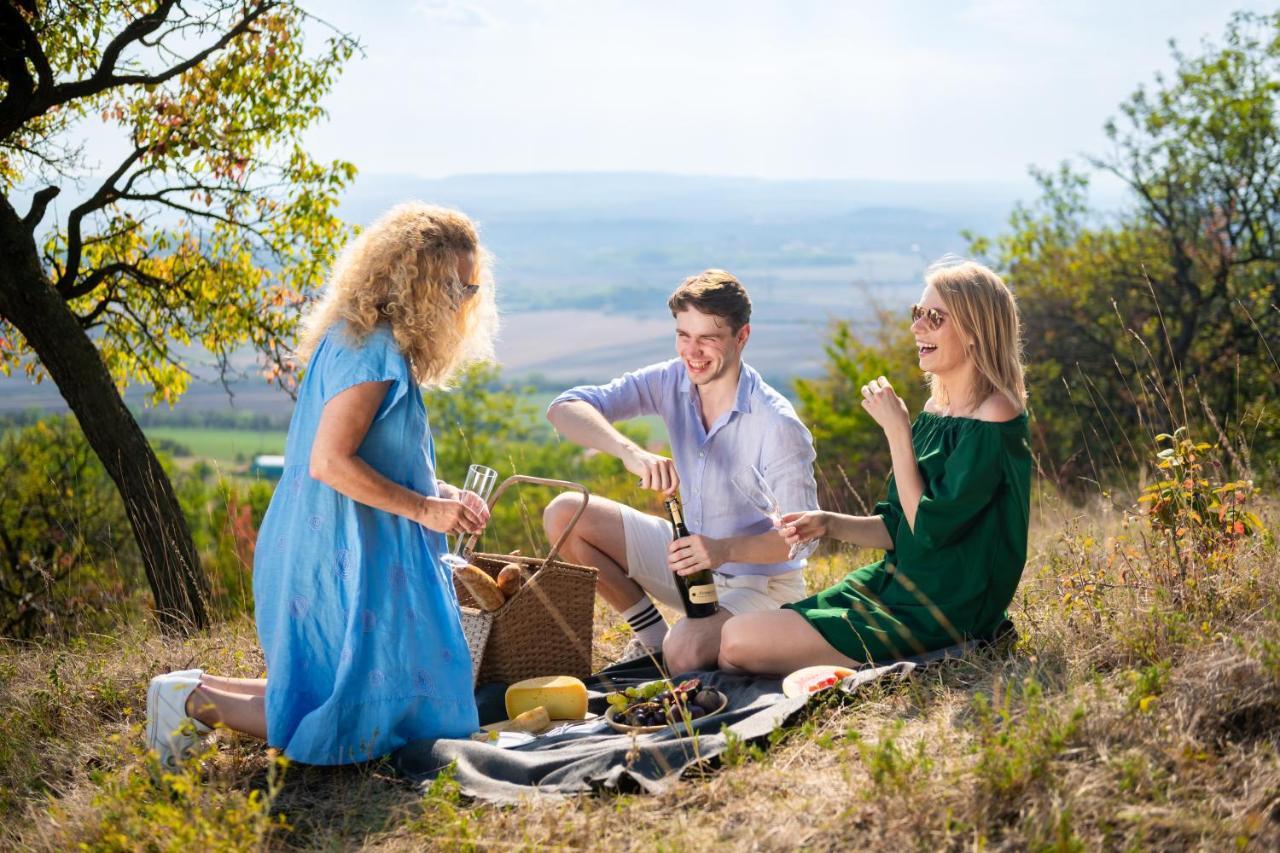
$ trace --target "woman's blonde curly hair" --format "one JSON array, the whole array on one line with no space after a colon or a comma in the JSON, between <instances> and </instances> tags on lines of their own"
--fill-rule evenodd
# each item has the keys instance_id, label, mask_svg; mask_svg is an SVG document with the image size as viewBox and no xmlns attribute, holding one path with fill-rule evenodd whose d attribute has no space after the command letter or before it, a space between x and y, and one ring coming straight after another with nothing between
<instances>
[{"instance_id":1,"label":"woman's blonde curly hair","mask_svg":"<svg viewBox=\"0 0 1280 853\"><path fill-rule=\"evenodd\" d=\"M419 202L398 204L347 244L333 267L324 294L305 317L296 357L305 364L330 328L343 320L354 343L360 343L381 323L388 323L400 351L407 356L416 381L423 386L447 387L458 371L468 363L493 359L493 340L498 323L490 269L490 256L479 244L476 228L466 216L456 211ZM472 258L473 274L471 282L459 281L459 261ZM464 288L478 283L479 290L468 298Z\"/></svg>"}]
</instances>

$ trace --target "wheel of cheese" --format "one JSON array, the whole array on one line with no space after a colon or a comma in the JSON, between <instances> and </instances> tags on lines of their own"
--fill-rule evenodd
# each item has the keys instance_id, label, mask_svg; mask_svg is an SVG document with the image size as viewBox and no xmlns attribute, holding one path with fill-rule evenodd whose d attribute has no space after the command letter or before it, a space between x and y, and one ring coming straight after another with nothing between
<instances>
[{"instance_id":1,"label":"wheel of cheese","mask_svg":"<svg viewBox=\"0 0 1280 853\"><path fill-rule=\"evenodd\" d=\"M505 696L505 702L508 718L513 719L525 712L539 706L545 707L551 719L564 720L582 719L586 716L588 699L586 686L582 681L572 676L548 676L523 680L508 687Z\"/></svg>"}]
</instances>

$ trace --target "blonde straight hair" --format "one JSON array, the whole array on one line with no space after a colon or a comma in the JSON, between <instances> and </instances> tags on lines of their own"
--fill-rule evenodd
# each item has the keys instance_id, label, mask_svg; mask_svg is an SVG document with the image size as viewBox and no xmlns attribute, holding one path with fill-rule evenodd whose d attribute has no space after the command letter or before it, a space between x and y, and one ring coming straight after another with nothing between
<instances>
[{"instance_id":1,"label":"blonde straight hair","mask_svg":"<svg viewBox=\"0 0 1280 853\"><path fill-rule=\"evenodd\" d=\"M1026 404L1020 323L1015 298L1002 278L986 266L970 260L944 258L926 270L925 283L933 288L946 306L949 320L955 322L961 334L972 339L969 355L975 366L977 375L972 399L966 402L975 409L995 393L1004 396L1021 412ZM935 401L945 406L952 404L936 375L927 374L930 388Z\"/></svg>"}]
</instances>

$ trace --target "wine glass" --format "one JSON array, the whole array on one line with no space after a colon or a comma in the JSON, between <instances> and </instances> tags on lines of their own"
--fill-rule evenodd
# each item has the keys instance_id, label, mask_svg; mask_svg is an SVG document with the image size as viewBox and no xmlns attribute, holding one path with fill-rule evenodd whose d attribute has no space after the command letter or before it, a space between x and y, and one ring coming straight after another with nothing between
<instances>
[{"instance_id":1,"label":"wine glass","mask_svg":"<svg viewBox=\"0 0 1280 853\"><path fill-rule=\"evenodd\" d=\"M487 503L497 481L497 472L493 469L482 465L472 464L469 468L461 491L471 491L479 496L481 500ZM454 568L464 565L468 562L462 555L465 542L471 534L464 532L457 534L456 541L445 554L441 554L441 560L447 565Z\"/></svg>"},{"instance_id":2,"label":"wine glass","mask_svg":"<svg viewBox=\"0 0 1280 853\"><path fill-rule=\"evenodd\" d=\"M750 465L736 472L732 479L734 485L745 498L758 510L773 521L775 527L781 528L782 511L778 500L765 478L756 466ZM788 559L805 559L813 554L819 544L817 539L791 546Z\"/></svg>"}]
</instances>

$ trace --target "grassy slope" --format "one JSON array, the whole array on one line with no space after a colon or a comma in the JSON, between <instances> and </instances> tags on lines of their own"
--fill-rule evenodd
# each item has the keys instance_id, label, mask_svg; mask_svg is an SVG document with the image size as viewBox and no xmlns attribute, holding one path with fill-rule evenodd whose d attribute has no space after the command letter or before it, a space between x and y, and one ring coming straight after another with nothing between
<instances>
[{"instance_id":1,"label":"grassy slope","mask_svg":"<svg viewBox=\"0 0 1280 853\"><path fill-rule=\"evenodd\" d=\"M0 646L0 845L60 849L82 842L101 847L182 846L571 847L629 849L743 848L1054 847L1272 847L1280 843L1280 564L1273 536L1260 536L1234 549L1179 559L1143 525L1092 512L1087 518L1038 524L1028 571L1012 611L1022 635L1011 655L990 655L868 693L858 703L819 706L769 752L740 748L709 778L685 780L664 796L582 797L502 809L461 802L447 781L424 793L402 783L379 765L332 770L289 767L279 790L270 788L271 763L259 744L220 732L202 768L155 786L138 748L147 679L158 671L197 665L226 674L257 676L261 664L251 623L243 619L188 641L165 640L140 624L64 646ZM600 610L595 648L600 661L625 642L625 632ZM826 583L861 557L840 553L814 567L811 585Z\"/></svg>"}]
</instances>

